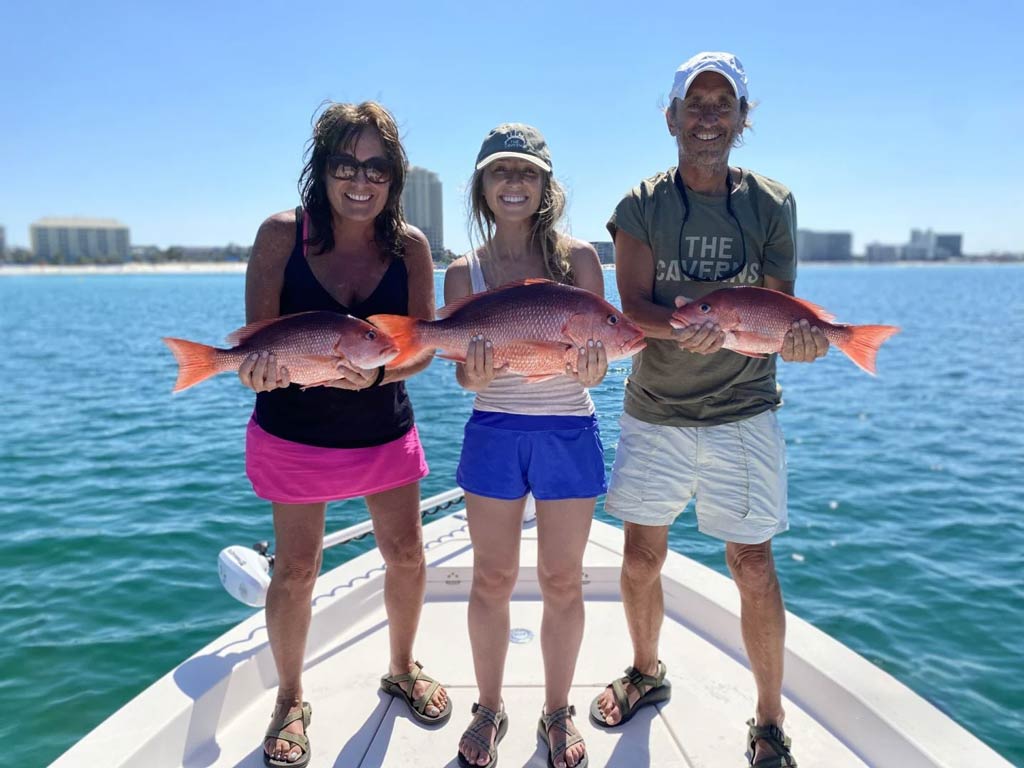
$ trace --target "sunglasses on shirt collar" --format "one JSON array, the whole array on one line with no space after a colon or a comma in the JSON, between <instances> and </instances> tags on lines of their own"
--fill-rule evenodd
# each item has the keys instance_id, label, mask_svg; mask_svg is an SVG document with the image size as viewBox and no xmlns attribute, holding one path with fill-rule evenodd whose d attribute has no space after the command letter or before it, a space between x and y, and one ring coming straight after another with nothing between
<instances>
[{"instance_id":1,"label":"sunglasses on shirt collar","mask_svg":"<svg viewBox=\"0 0 1024 768\"><path fill-rule=\"evenodd\" d=\"M679 232L679 243L677 255L677 261L681 271L690 279L701 282L717 282L731 279L743 271L747 264L747 251L743 228L732 207L732 171L727 171L726 182L727 186L726 209L737 228L741 245L742 255L739 261L716 259L709 260L699 259L686 259L683 254L684 232L690 217L690 201L681 175L677 169L674 179L675 185L682 202L684 212Z\"/></svg>"}]
</instances>

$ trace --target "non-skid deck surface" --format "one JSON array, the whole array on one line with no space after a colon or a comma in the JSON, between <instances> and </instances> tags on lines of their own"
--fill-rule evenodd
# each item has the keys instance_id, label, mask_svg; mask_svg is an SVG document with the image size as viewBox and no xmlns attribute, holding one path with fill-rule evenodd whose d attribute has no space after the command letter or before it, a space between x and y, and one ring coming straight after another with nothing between
<instances>
[{"instance_id":1,"label":"non-skid deck surface","mask_svg":"<svg viewBox=\"0 0 1024 768\"><path fill-rule=\"evenodd\" d=\"M404 703L379 692L378 683L387 661L387 625L382 606L370 609L332 644L311 655L304 677L306 696L314 708L310 731L314 766L419 766L427 768L456 765L456 748L476 696L471 652L466 627L466 603L459 601L428 601L423 612L416 653L428 673L446 684L455 708L451 721L442 728L424 728L410 717ZM586 715L592 698L629 663L631 652L621 603L608 599L587 600L587 624L570 700L580 711L576 721L586 740L592 766L640 768L647 766L720 768L745 766L745 721L754 713L753 679L745 666L669 617L664 624L661 646L674 691L672 700L658 709L647 708L624 727L605 731L591 724ZM511 611L513 633L520 642L511 643L506 668L504 696L511 727L499 750L501 768L546 766L546 753L536 737L536 727L544 697L540 631L542 607L538 599L513 600ZM274 690L269 690L217 731L216 743L190 756L186 766L262 766L259 745L273 705ZM788 731L794 739L794 753L801 765L835 768L866 765L790 700L786 702ZM471 565L471 555L450 538L445 544L444 567L463 569ZM591 545L585 565L592 567L618 564L615 553ZM524 533L523 568L535 565L534 533Z\"/></svg>"}]
</instances>

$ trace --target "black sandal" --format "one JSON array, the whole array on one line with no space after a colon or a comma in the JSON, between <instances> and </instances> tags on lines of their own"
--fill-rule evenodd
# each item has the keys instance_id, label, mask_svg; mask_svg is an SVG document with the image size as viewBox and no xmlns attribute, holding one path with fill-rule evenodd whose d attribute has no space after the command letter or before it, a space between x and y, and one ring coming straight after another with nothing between
<instances>
[{"instance_id":1,"label":"black sandal","mask_svg":"<svg viewBox=\"0 0 1024 768\"><path fill-rule=\"evenodd\" d=\"M607 688L611 688L621 715L620 721L613 725L605 721L599 706L600 695L593 700L590 710L591 721L596 725L603 728L611 728L625 724L643 707L669 701L671 697L671 683L665 679L667 669L664 663L659 660L656 676L646 675L631 666L625 670L625 676L615 680ZM637 701L630 706L627 692L625 688L626 684L632 684L641 695Z\"/></svg>"},{"instance_id":2,"label":"black sandal","mask_svg":"<svg viewBox=\"0 0 1024 768\"><path fill-rule=\"evenodd\" d=\"M754 718L747 721L748 729L748 744L747 758L749 767L758 768L796 768L797 764L790 750L791 744L791 739L785 735L782 729L775 725L756 726ZM759 740L767 742L776 754L754 762L754 756L756 752L756 744Z\"/></svg>"},{"instance_id":3,"label":"black sandal","mask_svg":"<svg viewBox=\"0 0 1024 768\"><path fill-rule=\"evenodd\" d=\"M469 763L460 749L457 754L458 763L461 768L496 768L498 759L497 748L507 732L508 728L508 717L503 706L500 711L496 712L478 703L474 703L471 711L475 718L463 734L463 738L467 738L486 751L491 759L483 766ZM480 734L480 730L493 725L496 730L494 738L494 745Z\"/></svg>"}]
</instances>

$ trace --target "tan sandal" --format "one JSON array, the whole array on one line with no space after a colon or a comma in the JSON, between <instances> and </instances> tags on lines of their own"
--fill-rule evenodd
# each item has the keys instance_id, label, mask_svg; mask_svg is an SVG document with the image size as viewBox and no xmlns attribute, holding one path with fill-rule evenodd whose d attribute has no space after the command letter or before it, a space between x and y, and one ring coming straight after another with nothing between
<instances>
[{"instance_id":1,"label":"tan sandal","mask_svg":"<svg viewBox=\"0 0 1024 768\"><path fill-rule=\"evenodd\" d=\"M538 732L548 749L548 758L547 763L550 768L555 768L555 759L563 755L571 747L584 742L583 738L574 724L572 729L575 733L571 732L567 723L567 718L576 716L575 706L569 705L558 709L550 714L544 714L543 710L538 725ZM566 740L561 746L552 751L550 733L551 728L559 728L566 736ZM586 768L589 764L589 756L585 753L573 768Z\"/></svg>"},{"instance_id":2,"label":"tan sandal","mask_svg":"<svg viewBox=\"0 0 1024 768\"><path fill-rule=\"evenodd\" d=\"M265 734L261 748L264 764L271 768L303 768L309 764L311 757L311 748L308 738L305 734L309 727L311 720L311 705L307 702L303 702L301 707L291 708L281 720L273 719ZM296 761L279 760L270 756L266 751L266 742L272 739L286 741L303 749L303 753ZM303 735L284 730L287 726L301 719L303 726Z\"/></svg>"},{"instance_id":3,"label":"tan sandal","mask_svg":"<svg viewBox=\"0 0 1024 768\"><path fill-rule=\"evenodd\" d=\"M394 697L399 697L407 703L414 718L423 723L430 725L444 724L449 720L452 713L452 706L450 696L446 702L445 707L435 716L426 715L426 708L430 703L435 693L441 684L432 678L422 673L423 666L416 660L414 671L395 675L386 675L381 678L380 686L383 691ZM415 689L415 684L420 681L427 682L429 686L424 694L416 699L412 699L412 693ZM408 692L401 684L408 683Z\"/></svg>"},{"instance_id":4,"label":"tan sandal","mask_svg":"<svg viewBox=\"0 0 1024 768\"><path fill-rule=\"evenodd\" d=\"M460 748L457 755L458 765L462 768L496 768L498 759L497 748L507 732L508 728L508 717L503 707L497 712L475 702L472 707L472 712L474 719L463 734L462 738L467 739L486 751L491 759L483 766L469 763ZM492 725L495 729L494 743L492 747L491 740L486 738L480 733L483 729Z\"/></svg>"},{"instance_id":5,"label":"tan sandal","mask_svg":"<svg viewBox=\"0 0 1024 768\"><path fill-rule=\"evenodd\" d=\"M608 686L612 691L621 716L620 721L613 725L607 722L599 707L600 695L593 700L590 709L590 718L595 725L604 728L611 728L625 724L643 707L668 701L671 697L671 683L665 679L667 668L659 659L656 675L645 675L631 665L625 671L625 676L615 680ZM639 699L631 705L625 687L629 683L641 694Z\"/></svg>"}]
</instances>

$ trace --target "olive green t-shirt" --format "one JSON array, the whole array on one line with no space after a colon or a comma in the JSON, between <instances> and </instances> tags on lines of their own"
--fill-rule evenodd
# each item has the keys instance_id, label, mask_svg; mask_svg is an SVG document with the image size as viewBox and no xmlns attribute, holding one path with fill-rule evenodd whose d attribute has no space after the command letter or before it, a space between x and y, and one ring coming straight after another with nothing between
<instances>
[{"instance_id":1,"label":"olive green t-shirt","mask_svg":"<svg viewBox=\"0 0 1024 768\"><path fill-rule=\"evenodd\" d=\"M675 167L639 183L620 202L607 225L613 239L620 229L651 247L654 264L653 303L673 308L676 295L693 299L729 285L763 285L765 275L787 281L796 280L796 215L794 197L784 185L748 170L732 171L731 216L724 196L709 196L686 189L690 212L683 226L685 206L675 180ZM645 422L675 426L709 426L745 419L779 405L775 376L775 356L757 360L723 349L709 356L683 351L674 341L648 338L646 348L633 357L631 374L626 383L624 411ZM745 256L745 266L733 278L714 282L695 281L688 276L709 277L727 274L742 265Z\"/></svg>"}]
</instances>

